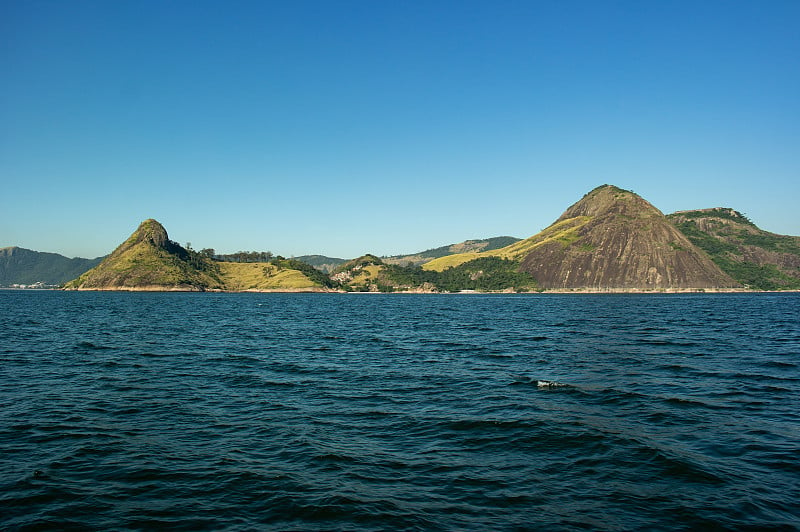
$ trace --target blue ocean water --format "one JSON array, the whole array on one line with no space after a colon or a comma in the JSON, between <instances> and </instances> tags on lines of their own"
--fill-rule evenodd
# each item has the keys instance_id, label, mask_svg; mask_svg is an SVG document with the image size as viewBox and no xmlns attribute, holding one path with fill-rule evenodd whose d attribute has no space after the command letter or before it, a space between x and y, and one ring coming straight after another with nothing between
<instances>
[{"instance_id":1,"label":"blue ocean water","mask_svg":"<svg viewBox=\"0 0 800 532\"><path fill-rule=\"evenodd\" d=\"M95 293L42 291L0 291L0 529L368 530L685 529L798 529L800 525L800 294L570 295L448 295Z\"/></svg>"}]
</instances>

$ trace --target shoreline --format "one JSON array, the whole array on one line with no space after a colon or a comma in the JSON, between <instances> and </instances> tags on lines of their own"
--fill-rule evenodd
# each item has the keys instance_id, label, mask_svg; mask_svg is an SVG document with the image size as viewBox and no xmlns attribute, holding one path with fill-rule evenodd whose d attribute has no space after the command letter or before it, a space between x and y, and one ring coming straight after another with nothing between
<instances>
[{"instance_id":1,"label":"shoreline","mask_svg":"<svg viewBox=\"0 0 800 532\"><path fill-rule=\"evenodd\" d=\"M573 294L577 295L596 294L633 294L650 295L673 294L746 294L769 293L800 293L798 289L786 290L752 290L741 288L684 288L642 289L630 288L624 289L608 288L604 289L588 288L564 289L552 289L537 291L486 291L466 290L453 292L420 291L416 290L385 292L332 290L332 289L253 289L240 290L206 289L185 286L171 287L146 286L147 287L91 288L70 289L60 288L34 288L0 287L0 290L17 291L112 292L185 293L268 293L305 294L356 294L360 295L393 294L467 295L486 295L509 294L522 295Z\"/></svg>"}]
</instances>

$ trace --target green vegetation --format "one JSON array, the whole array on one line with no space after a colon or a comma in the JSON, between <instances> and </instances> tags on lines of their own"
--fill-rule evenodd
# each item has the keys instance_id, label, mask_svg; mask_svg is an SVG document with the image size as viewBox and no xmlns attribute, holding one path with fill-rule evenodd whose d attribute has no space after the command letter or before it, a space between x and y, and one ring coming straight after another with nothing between
<instances>
[{"instance_id":1,"label":"green vegetation","mask_svg":"<svg viewBox=\"0 0 800 532\"><path fill-rule=\"evenodd\" d=\"M695 245L701 248L713 258L727 252L735 253L739 248L735 245L724 241L709 234L698 227L695 221L688 220L674 225Z\"/></svg>"},{"instance_id":2,"label":"green vegetation","mask_svg":"<svg viewBox=\"0 0 800 532\"><path fill-rule=\"evenodd\" d=\"M166 249L148 245L139 245L108 259L95 268L87 272L74 281L67 283L66 288L95 288L118 287L129 288L162 286L169 287L190 286L199 289L218 288L221 283L218 267L195 253L171 243Z\"/></svg>"},{"instance_id":3,"label":"green vegetation","mask_svg":"<svg viewBox=\"0 0 800 532\"><path fill-rule=\"evenodd\" d=\"M212 258L217 261L224 262L250 263L265 262L272 260L274 254L270 251L240 251L230 254L215 254L213 249L205 249L200 251L205 256Z\"/></svg>"},{"instance_id":4,"label":"green vegetation","mask_svg":"<svg viewBox=\"0 0 800 532\"><path fill-rule=\"evenodd\" d=\"M775 290L800 289L800 269L788 265L800 263L800 238L791 236L779 235L760 230L754 223L735 210L726 208L716 208L697 211L680 212L668 215L675 225L691 242L705 251L722 270L744 286L758 290ZM784 259L777 263L775 254L783 255Z\"/></svg>"},{"instance_id":5,"label":"green vegetation","mask_svg":"<svg viewBox=\"0 0 800 532\"><path fill-rule=\"evenodd\" d=\"M372 255L366 255L340 266L331 276L335 286L345 291L372 291L389 292L414 290L455 292L465 290L488 291L500 291L512 289L518 291L536 290L535 280L528 274L519 271L519 262L494 256L481 256L439 271L428 269L418 265L385 264L381 259ZM458 255L477 255L474 253Z\"/></svg>"},{"instance_id":6,"label":"green vegetation","mask_svg":"<svg viewBox=\"0 0 800 532\"><path fill-rule=\"evenodd\" d=\"M711 209L707 209L691 211L682 211L668 215L668 218L675 218L679 217L687 220L692 219L715 218L724 220L728 220L754 227L757 227L752 221L743 214L730 208L715 208Z\"/></svg>"},{"instance_id":7,"label":"green vegetation","mask_svg":"<svg viewBox=\"0 0 800 532\"><path fill-rule=\"evenodd\" d=\"M306 263L296 259L287 259L279 257L272 260L269 264L280 270L286 269L298 271L308 278L315 284L329 288L334 287L336 283L326 274Z\"/></svg>"},{"instance_id":8,"label":"green vegetation","mask_svg":"<svg viewBox=\"0 0 800 532\"><path fill-rule=\"evenodd\" d=\"M332 274L337 274L345 272L350 272L357 271L367 266L376 265L383 266L384 262L376 256L371 254L367 254L344 263L333 270Z\"/></svg>"},{"instance_id":9,"label":"green vegetation","mask_svg":"<svg viewBox=\"0 0 800 532\"><path fill-rule=\"evenodd\" d=\"M573 231L568 231L570 232L565 232L560 234L559 236L554 239L558 242L563 245L562 246L566 247L578 240L580 236L577 232Z\"/></svg>"},{"instance_id":10,"label":"green vegetation","mask_svg":"<svg viewBox=\"0 0 800 532\"><path fill-rule=\"evenodd\" d=\"M766 250L781 253L800 254L800 241L797 237L781 235L765 232L754 233L743 230L738 235L743 244L762 248Z\"/></svg>"},{"instance_id":11,"label":"green vegetation","mask_svg":"<svg viewBox=\"0 0 800 532\"><path fill-rule=\"evenodd\" d=\"M734 260L725 256L711 257L720 268L746 287L758 290L783 290L800 289L800 278L792 277L781 271L773 264L759 265L751 262Z\"/></svg>"},{"instance_id":12,"label":"green vegetation","mask_svg":"<svg viewBox=\"0 0 800 532\"><path fill-rule=\"evenodd\" d=\"M165 230L157 221L151 219L143 222L133 234L110 255L97 266L66 285L65 288L102 289L187 289L202 290L221 287L220 271L214 263L199 253L182 247L169 239Z\"/></svg>"},{"instance_id":13,"label":"green vegetation","mask_svg":"<svg viewBox=\"0 0 800 532\"><path fill-rule=\"evenodd\" d=\"M518 291L525 291L537 289L535 280L530 274L518 271L519 263L513 260L491 256L476 259L438 273L439 278L435 283L440 289L448 291L468 290L489 291L499 291L512 288Z\"/></svg>"},{"instance_id":14,"label":"green vegetation","mask_svg":"<svg viewBox=\"0 0 800 532\"><path fill-rule=\"evenodd\" d=\"M387 266L387 276L395 286L408 287L427 285L434 286L440 291L455 292L463 290L490 291L500 291L510 289L518 291L536 290L536 283L532 276L518 270L519 262L497 257L488 256L475 259L441 271L427 270L417 266L403 266L391 265Z\"/></svg>"}]
</instances>

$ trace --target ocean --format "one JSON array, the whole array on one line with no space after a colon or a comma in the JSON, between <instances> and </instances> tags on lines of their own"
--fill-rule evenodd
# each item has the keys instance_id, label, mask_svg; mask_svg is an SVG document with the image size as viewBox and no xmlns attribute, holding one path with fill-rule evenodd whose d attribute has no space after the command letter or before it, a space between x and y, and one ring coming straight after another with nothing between
<instances>
[{"instance_id":1,"label":"ocean","mask_svg":"<svg viewBox=\"0 0 800 532\"><path fill-rule=\"evenodd\" d=\"M594 530L754 529L795 530L800 528L800 294L553 295L117 293L0 290L0 529L7 530L417 530Z\"/></svg>"}]
</instances>

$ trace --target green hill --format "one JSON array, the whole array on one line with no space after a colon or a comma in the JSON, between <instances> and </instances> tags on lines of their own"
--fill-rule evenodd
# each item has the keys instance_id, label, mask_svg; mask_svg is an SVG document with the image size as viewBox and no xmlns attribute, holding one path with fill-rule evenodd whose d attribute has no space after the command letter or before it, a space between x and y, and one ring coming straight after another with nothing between
<instances>
[{"instance_id":1,"label":"green hill","mask_svg":"<svg viewBox=\"0 0 800 532\"><path fill-rule=\"evenodd\" d=\"M535 290L537 286L533 278L526 273L518 271L518 263L497 257L483 257L442 271L426 270L419 266L409 265L387 264L380 258L368 254L340 266L331 275L331 280L343 291L372 292L455 292L467 290L482 291L528 291Z\"/></svg>"},{"instance_id":2,"label":"green hill","mask_svg":"<svg viewBox=\"0 0 800 532\"><path fill-rule=\"evenodd\" d=\"M30 285L36 283L53 286L59 286L89 270L101 262L102 258L91 259L79 258L68 258L58 254L39 252L17 247L0 248L0 286L10 286L16 284Z\"/></svg>"},{"instance_id":3,"label":"green hill","mask_svg":"<svg viewBox=\"0 0 800 532\"><path fill-rule=\"evenodd\" d=\"M220 271L224 289L230 291L325 291L330 290L333 284L328 276L312 266L295 259L286 259L282 257L278 257L266 262L241 263L229 262L216 263Z\"/></svg>"},{"instance_id":4,"label":"green hill","mask_svg":"<svg viewBox=\"0 0 800 532\"><path fill-rule=\"evenodd\" d=\"M136 231L97 266L66 285L67 289L124 290L203 290L224 288L219 269L211 260L185 248L170 240L164 227L155 220L150 219L143 222Z\"/></svg>"},{"instance_id":5,"label":"green hill","mask_svg":"<svg viewBox=\"0 0 800 532\"><path fill-rule=\"evenodd\" d=\"M398 285L392 281L388 272L389 270L383 260L372 254L367 254L337 266L330 274L330 279L339 288L346 291L367 292L387 292L399 289Z\"/></svg>"},{"instance_id":6,"label":"green hill","mask_svg":"<svg viewBox=\"0 0 800 532\"><path fill-rule=\"evenodd\" d=\"M720 268L741 284L749 288L759 290L773 290L800 289L800 237L774 234L761 229L740 213L730 208L711 208L699 210L680 211L667 216L670 220L692 243L705 251Z\"/></svg>"},{"instance_id":7,"label":"green hill","mask_svg":"<svg viewBox=\"0 0 800 532\"><path fill-rule=\"evenodd\" d=\"M155 220L150 219L143 222L133 234L99 265L67 284L64 288L86 290L173 290L196 291L214 290L239 291L316 291L327 290L331 283L328 277L311 266L295 260L279 257L267 262L217 262L206 255L183 247L169 239L165 228Z\"/></svg>"}]
</instances>

